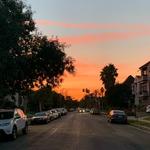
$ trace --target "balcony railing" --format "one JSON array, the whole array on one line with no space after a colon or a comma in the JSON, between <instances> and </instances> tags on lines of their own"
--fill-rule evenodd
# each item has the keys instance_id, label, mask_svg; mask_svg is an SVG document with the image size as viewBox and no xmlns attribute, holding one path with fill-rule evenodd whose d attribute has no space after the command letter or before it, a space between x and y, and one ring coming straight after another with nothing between
<instances>
[{"instance_id":1,"label":"balcony railing","mask_svg":"<svg viewBox=\"0 0 150 150\"><path fill-rule=\"evenodd\" d=\"M138 82L144 82L145 83L146 82L150 82L150 77L148 76L141 76L138 80Z\"/></svg>"}]
</instances>

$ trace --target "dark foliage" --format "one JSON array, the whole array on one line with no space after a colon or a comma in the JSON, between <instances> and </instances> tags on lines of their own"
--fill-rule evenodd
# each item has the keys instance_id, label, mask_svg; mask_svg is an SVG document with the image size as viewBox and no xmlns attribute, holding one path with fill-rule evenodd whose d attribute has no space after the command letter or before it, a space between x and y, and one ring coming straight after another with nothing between
<instances>
[{"instance_id":1,"label":"dark foliage","mask_svg":"<svg viewBox=\"0 0 150 150\"><path fill-rule=\"evenodd\" d=\"M108 64L110 65L105 66L100 73L100 78L102 81L104 85L106 91L107 91L115 85L116 77L118 76L117 69L113 64Z\"/></svg>"},{"instance_id":2,"label":"dark foliage","mask_svg":"<svg viewBox=\"0 0 150 150\"><path fill-rule=\"evenodd\" d=\"M107 95L106 98L108 100L108 104L113 107L118 108L129 108L133 103L133 98L131 89L125 84L117 84L109 90L106 95Z\"/></svg>"},{"instance_id":3,"label":"dark foliage","mask_svg":"<svg viewBox=\"0 0 150 150\"><path fill-rule=\"evenodd\" d=\"M24 95L30 90L34 87L42 88L48 85L52 87L57 86L63 81L61 78L65 71L72 73L74 72L74 63L73 65L74 60L70 57L66 56L64 50L66 46L57 40L49 40L45 37L37 33L35 28L35 24L32 18L32 12L30 8L24 3L20 0L1 0L0 3L0 71L0 97L3 97L8 94L12 94L16 92L22 95Z\"/></svg>"}]
</instances>

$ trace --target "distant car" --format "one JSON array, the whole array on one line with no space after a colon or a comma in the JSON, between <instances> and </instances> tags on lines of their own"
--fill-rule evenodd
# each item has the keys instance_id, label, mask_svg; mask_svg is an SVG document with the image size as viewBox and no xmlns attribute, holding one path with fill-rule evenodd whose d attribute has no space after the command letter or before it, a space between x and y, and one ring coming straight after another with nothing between
<instances>
[{"instance_id":1,"label":"distant car","mask_svg":"<svg viewBox=\"0 0 150 150\"><path fill-rule=\"evenodd\" d=\"M122 110L112 110L108 113L107 118L108 116L108 122L113 123L125 123L126 125L127 121L127 117L126 113Z\"/></svg>"},{"instance_id":2,"label":"distant car","mask_svg":"<svg viewBox=\"0 0 150 150\"><path fill-rule=\"evenodd\" d=\"M86 112L90 112L90 109L88 108L85 109Z\"/></svg>"},{"instance_id":3,"label":"distant car","mask_svg":"<svg viewBox=\"0 0 150 150\"><path fill-rule=\"evenodd\" d=\"M90 110L90 114L95 115L100 115L100 110L97 108L93 108Z\"/></svg>"},{"instance_id":4,"label":"distant car","mask_svg":"<svg viewBox=\"0 0 150 150\"><path fill-rule=\"evenodd\" d=\"M85 113L86 112L84 108L81 108L77 111L80 113Z\"/></svg>"},{"instance_id":5,"label":"distant car","mask_svg":"<svg viewBox=\"0 0 150 150\"><path fill-rule=\"evenodd\" d=\"M45 124L49 123L50 119L49 117L49 113L47 112L38 112L34 114L34 115L31 119L31 124L42 123L47 123Z\"/></svg>"},{"instance_id":6,"label":"distant car","mask_svg":"<svg viewBox=\"0 0 150 150\"><path fill-rule=\"evenodd\" d=\"M150 106L149 104L146 108L146 113L150 113Z\"/></svg>"},{"instance_id":7,"label":"distant car","mask_svg":"<svg viewBox=\"0 0 150 150\"><path fill-rule=\"evenodd\" d=\"M15 140L17 137L19 131L20 133L20 130L23 134L27 134L28 132L28 123L27 118L23 111L20 109L16 109L10 110L2 109L4 110L0 110L0 133L3 137L3 135L7 135L11 137L12 140Z\"/></svg>"},{"instance_id":8,"label":"distant car","mask_svg":"<svg viewBox=\"0 0 150 150\"><path fill-rule=\"evenodd\" d=\"M77 110L74 108L70 108L69 111L72 112Z\"/></svg>"}]
</instances>

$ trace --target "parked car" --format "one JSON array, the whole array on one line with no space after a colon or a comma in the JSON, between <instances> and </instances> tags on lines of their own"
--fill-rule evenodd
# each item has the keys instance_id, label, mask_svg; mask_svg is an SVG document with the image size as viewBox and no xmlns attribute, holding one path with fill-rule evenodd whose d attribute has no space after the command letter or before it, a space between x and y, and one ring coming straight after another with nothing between
<instances>
[{"instance_id":1,"label":"parked car","mask_svg":"<svg viewBox=\"0 0 150 150\"><path fill-rule=\"evenodd\" d=\"M95 115L100 115L100 110L97 108L93 108L90 110L90 114Z\"/></svg>"},{"instance_id":2,"label":"parked car","mask_svg":"<svg viewBox=\"0 0 150 150\"><path fill-rule=\"evenodd\" d=\"M67 110L66 108L62 108L63 115L66 115L68 111Z\"/></svg>"},{"instance_id":3,"label":"parked car","mask_svg":"<svg viewBox=\"0 0 150 150\"><path fill-rule=\"evenodd\" d=\"M58 111L58 115L60 118L63 114L63 113L61 108L56 108L57 113Z\"/></svg>"},{"instance_id":4,"label":"parked car","mask_svg":"<svg viewBox=\"0 0 150 150\"><path fill-rule=\"evenodd\" d=\"M51 111L53 115L53 119L55 119L59 118L59 114L57 110L56 109L52 109L49 111Z\"/></svg>"},{"instance_id":5,"label":"parked car","mask_svg":"<svg viewBox=\"0 0 150 150\"><path fill-rule=\"evenodd\" d=\"M86 112L90 112L90 109L88 108L85 109Z\"/></svg>"},{"instance_id":6,"label":"parked car","mask_svg":"<svg viewBox=\"0 0 150 150\"><path fill-rule=\"evenodd\" d=\"M108 113L107 118L108 116L108 122L113 123L125 123L126 125L127 121L127 117L126 113L122 110L112 110Z\"/></svg>"},{"instance_id":7,"label":"parked car","mask_svg":"<svg viewBox=\"0 0 150 150\"><path fill-rule=\"evenodd\" d=\"M150 113L150 106L149 104L146 108L146 113Z\"/></svg>"},{"instance_id":8,"label":"parked car","mask_svg":"<svg viewBox=\"0 0 150 150\"><path fill-rule=\"evenodd\" d=\"M67 114L67 109L63 108L57 108L57 110L61 113L61 117L62 116Z\"/></svg>"},{"instance_id":9,"label":"parked car","mask_svg":"<svg viewBox=\"0 0 150 150\"><path fill-rule=\"evenodd\" d=\"M0 133L2 136L5 135L10 136L12 140L15 140L17 137L19 131L20 133L20 130L23 134L27 134L28 132L28 123L27 118L23 111L22 110L17 108L18 109L11 109L13 110L5 109L1 109L0 112Z\"/></svg>"},{"instance_id":10,"label":"parked car","mask_svg":"<svg viewBox=\"0 0 150 150\"><path fill-rule=\"evenodd\" d=\"M49 113L47 112L38 112L36 113L35 113L31 120L31 124L40 123L46 123L46 124L50 122L50 120Z\"/></svg>"},{"instance_id":11,"label":"parked car","mask_svg":"<svg viewBox=\"0 0 150 150\"><path fill-rule=\"evenodd\" d=\"M47 113L48 113L49 119L50 121L54 119L54 115L52 111L50 110L48 110Z\"/></svg>"}]
</instances>

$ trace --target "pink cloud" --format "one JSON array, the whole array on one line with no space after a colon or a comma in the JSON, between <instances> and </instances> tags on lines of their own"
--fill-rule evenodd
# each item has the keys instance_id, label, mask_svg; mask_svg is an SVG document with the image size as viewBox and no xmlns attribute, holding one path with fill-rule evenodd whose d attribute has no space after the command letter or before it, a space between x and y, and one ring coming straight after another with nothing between
<instances>
[{"instance_id":1,"label":"pink cloud","mask_svg":"<svg viewBox=\"0 0 150 150\"><path fill-rule=\"evenodd\" d=\"M65 42L69 44L78 44L85 43L102 42L106 42L118 40L126 40L134 38L137 38L145 36L150 36L150 31L145 31L141 32L108 32L96 34L90 34L75 36L69 36L61 37L59 38L61 42Z\"/></svg>"},{"instance_id":2,"label":"pink cloud","mask_svg":"<svg viewBox=\"0 0 150 150\"><path fill-rule=\"evenodd\" d=\"M69 44L75 44L88 43L99 42L103 42L119 40L124 40L132 38L135 38L143 36L149 36L150 34L150 25L144 24L112 24L114 23L109 24L105 24L87 23L72 23L58 22L47 20L43 20L38 19L40 20L36 20L36 23L41 26L54 26L66 28L77 29L102 29L109 30L107 29L118 30L126 30L126 32L120 32L114 31L116 32L104 32L96 34L89 34L74 36L68 36L60 37L60 41L63 42L65 42Z\"/></svg>"},{"instance_id":3,"label":"pink cloud","mask_svg":"<svg viewBox=\"0 0 150 150\"><path fill-rule=\"evenodd\" d=\"M118 29L133 30L150 30L150 25L148 24L124 24L110 23L106 24L102 23L74 23L58 22L49 20L39 19L35 21L38 24L36 25L45 26L55 26L64 28L79 29L115 29L120 30Z\"/></svg>"}]
</instances>

